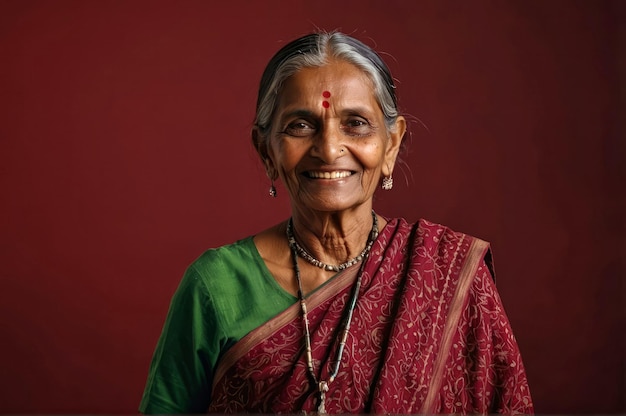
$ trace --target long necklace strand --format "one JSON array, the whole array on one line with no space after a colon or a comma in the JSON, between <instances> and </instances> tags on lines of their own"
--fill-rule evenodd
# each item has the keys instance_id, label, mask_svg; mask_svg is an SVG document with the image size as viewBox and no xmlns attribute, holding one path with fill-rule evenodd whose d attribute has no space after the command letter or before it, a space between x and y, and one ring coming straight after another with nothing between
<instances>
[{"instance_id":1,"label":"long necklace strand","mask_svg":"<svg viewBox=\"0 0 626 416\"><path fill-rule=\"evenodd\" d=\"M312 264L327 271L333 271L338 272L352 266L360 261L367 256L374 242L378 236L378 222L377 217L374 211L372 211L373 224L367 243L361 253L355 257L345 262L338 265L333 265L327 264L317 259L307 252L308 251L297 242L293 233L293 220L290 218L287 224L287 236L290 246L294 246L298 255Z\"/></svg>"},{"instance_id":2,"label":"long necklace strand","mask_svg":"<svg viewBox=\"0 0 626 416\"><path fill-rule=\"evenodd\" d=\"M347 305L347 311L340 325L341 333L340 341L330 375L327 381L317 379L313 362L309 321L307 308L302 285L298 263L298 257L296 245L289 238L289 245L292 253L293 265L298 287L298 295L301 307L305 336L305 343L308 373L318 388L319 397L318 414L326 414L325 403L325 394L328 390L329 384L333 382L338 372L350 327L353 313L356 303L361 284L362 273L365 261L361 263L355 284L349 301ZM372 230L370 233L366 247L371 246L378 234L378 229L375 213ZM369 253L369 248L362 259L366 258Z\"/></svg>"}]
</instances>

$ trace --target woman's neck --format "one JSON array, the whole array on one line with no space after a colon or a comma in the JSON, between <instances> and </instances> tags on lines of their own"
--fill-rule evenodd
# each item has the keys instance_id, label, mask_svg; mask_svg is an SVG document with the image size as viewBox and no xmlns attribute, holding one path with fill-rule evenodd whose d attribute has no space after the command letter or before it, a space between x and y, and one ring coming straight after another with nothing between
<instances>
[{"instance_id":1,"label":"woman's neck","mask_svg":"<svg viewBox=\"0 0 626 416\"><path fill-rule=\"evenodd\" d=\"M365 206L348 211L334 212L316 212L293 209L293 232L297 241L316 259L326 264L340 264L359 255L367 243L372 227L373 220L371 207ZM379 229L384 226L379 219Z\"/></svg>"}]
</instances>

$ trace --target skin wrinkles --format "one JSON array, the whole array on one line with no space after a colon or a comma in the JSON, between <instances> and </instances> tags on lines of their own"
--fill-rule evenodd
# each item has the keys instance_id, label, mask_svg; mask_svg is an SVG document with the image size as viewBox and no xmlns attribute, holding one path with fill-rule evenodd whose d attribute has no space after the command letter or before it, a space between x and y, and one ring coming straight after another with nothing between
<instances>
[{"instance_id":1,"label":"skin wrinkles","mask_svg":"<svg viewBox=\"0 0 626 416\"><path fill-rule=\"evenodd\" d=\"M371 214L373 195L383 175L388 176L393 168L405 127L405 120L399 116L394 130L387 131L383 113L373 93L373 83L360 69L344 61L334 61L322 67L303 69L287 79L281 90L268 135L264 140L259 140L257 131L252 133L271 180L280 178L289 193L296 238L315 257L326 263L339 264L357 255L363 249L372 225ZM322 283L332 274L300 261L303 285L310 290ZM350 172L347 177L323 178L311 176L312 171L320 175L329 172ZM294 279L288 260L282 269L273 274L285 273L285 280ZM277 278L281 285L293 293L291 283L284 284ZM276 240L285 238L279 233L284 226L276 229ZM379 229L385 225L385 220L379 217ZM331 97L323 97L323 91L330 91ZM257 243L262 252L262 239L258 238ZM329 102L328 106L321 105L323 100Z\"/></svg>"}]
</instances>

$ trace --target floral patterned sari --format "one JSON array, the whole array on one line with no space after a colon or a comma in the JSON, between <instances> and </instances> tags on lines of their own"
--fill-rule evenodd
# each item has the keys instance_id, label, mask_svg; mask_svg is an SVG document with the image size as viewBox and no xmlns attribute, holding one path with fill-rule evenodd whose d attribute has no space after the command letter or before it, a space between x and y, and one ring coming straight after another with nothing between
<instances>
[{"instance_id":1,"label":"floral patterned sari","mask_svg":"<svg viewBox=\"0 0 626 416\"><path fill-rule=\"evenodd\" d=\"M495 286L489 261L490 253L486 242L425 221L412 224L395 218L381 231L363 268L362 284L338 375L329 386L325 406L328 413L394 413L398 414L471 413L534 413L521 356ZM317 410L319 392L307 373L299 303L293 306L243 338L223 356L216 371L209 413L293 413ZM318 380L327 380L338 343L338 329L359 265L341 273L307 297L314 362Z\"/></svg>"}]
</instances>

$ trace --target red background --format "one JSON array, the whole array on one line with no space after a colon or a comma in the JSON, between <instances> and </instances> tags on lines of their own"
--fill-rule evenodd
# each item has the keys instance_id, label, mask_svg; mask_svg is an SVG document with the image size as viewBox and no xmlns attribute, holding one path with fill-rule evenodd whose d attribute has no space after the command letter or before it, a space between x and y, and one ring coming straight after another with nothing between
<instances>
[{"instance_id":1,"label":"red background","mask_svg":"<svg viewBox=\"0 0 626 416\"><path fill-rule=\"evenodd\" d=\"M0 5L0 273L0 412L135 413L140 398L149 363L171 296L186 266L207 248L231 242L286 218L290 213L283 188L275 201L267 197L268 182L248 139L258 81L268 59L284 43L317 27L349 31L384 53L397 80L401 107L411 118L412 137L403 174L398 170L393 191L376 195L375 209L386 215L430 219L493 242L500 290L521 347L538 413L625 412L625 199L625 2L615 1L246 1L69 1L1 0Z\"/></svg>"}]
</instances>

